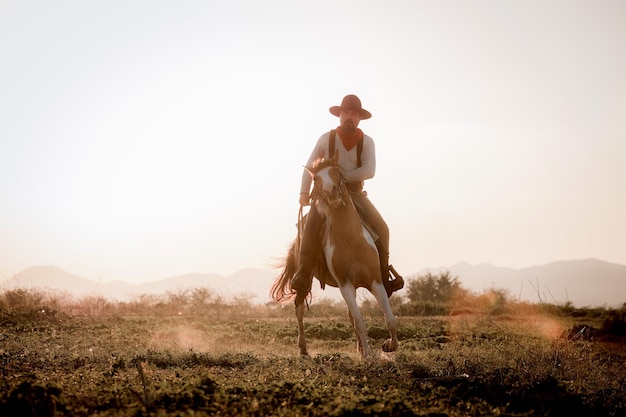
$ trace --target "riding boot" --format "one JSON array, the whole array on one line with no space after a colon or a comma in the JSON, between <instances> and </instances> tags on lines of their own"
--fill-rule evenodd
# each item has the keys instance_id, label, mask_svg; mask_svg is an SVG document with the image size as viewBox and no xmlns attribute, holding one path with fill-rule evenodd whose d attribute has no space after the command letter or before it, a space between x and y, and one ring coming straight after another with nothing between
<instances>
[{"instance_id":1,"label":"riding boot","mask_svg":"<svg viewBox=\"0 0 626 417\"><path fill-rule=\"evenodd\" d=\"M404 287L404 280L402 276L398 273L391 263L388 268L391 273L391 288L392 292L398 291Z\"/></svg>"},{"instance_id":2,"label":"riding boot","mask_svg":"<svg viewBox=\"0 0 626 417\"><path fill-rule=\"evenodd\" d=\"M393 266L389 265L389 254L385 253L383 249L379 248L379 255L381 272L382 280L388 296L389 298L392 294L392 293L401 289L404 287L404 282L403 277L399 275ZM392 272L390 275L390 271Z\"/></svg>"},{"instance_id":3,"label":"riding boot","mask_svg":"<svg viewBox=\"0 0 626 417\"><path fill-rule=\"evenodd\" d=\"M313 270L315 266L320 244L319 245L320 227L320 217L316 210L312 207L307 216L306 222L301 239L298 260L298 266L291 283L291 289L300 294L308 294L311 290L313 275Z\"/></svg>"}]
</instances>

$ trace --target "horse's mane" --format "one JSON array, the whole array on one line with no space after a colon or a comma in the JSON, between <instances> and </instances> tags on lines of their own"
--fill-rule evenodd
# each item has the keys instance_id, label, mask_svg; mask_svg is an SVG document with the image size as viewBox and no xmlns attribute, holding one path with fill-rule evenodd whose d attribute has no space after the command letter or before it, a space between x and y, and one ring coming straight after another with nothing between
<instances>
[{"instance_id":1,"label":"horse's mane","mask_svg":"<svg viewBox=\"0 0 626 417\"><path fill-rule=\"evenodd\" d=\"M309 169L313 172L316 173L327 167L332 166L338 166L336 158L320 158L316 160L315 160L311 168Z\"/></svg>"}]
</instances>

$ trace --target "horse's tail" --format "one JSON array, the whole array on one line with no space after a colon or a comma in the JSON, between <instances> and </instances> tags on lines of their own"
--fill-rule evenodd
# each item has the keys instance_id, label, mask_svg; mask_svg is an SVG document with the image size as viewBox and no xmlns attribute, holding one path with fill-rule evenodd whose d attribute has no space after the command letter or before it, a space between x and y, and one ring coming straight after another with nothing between
<instances>
[{"instance_id":1,"label":"horse's tail","mask_svg":"<svg viewBox=\"0 0 626 417\"><path fill-rule=\"evenodd\" d=\"M294 241L290 248L287 256L283 264L283 269L280 275L276 279L271 287L270 294L272 298L277 301L284 301L291 300L296 294L291 287L291 281L295 274L297 268L296 261L296 255L295 250L297 242Z\"/></svg>"}]
</instances>

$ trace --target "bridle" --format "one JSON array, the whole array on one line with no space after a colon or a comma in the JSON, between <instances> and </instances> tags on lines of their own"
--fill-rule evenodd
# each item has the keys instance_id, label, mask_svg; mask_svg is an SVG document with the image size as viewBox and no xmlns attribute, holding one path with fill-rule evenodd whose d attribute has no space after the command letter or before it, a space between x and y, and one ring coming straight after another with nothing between
<instances>
[{"instance_id":1,"label":"bridle","mask_svg":"<svg viewBox=\"0 0 626 417\"><path fill-rule=\"evenodd\" d=\"M337 197L331 201L329 196L317 182L314 183L314 188L313 192L312 197L322 201L332 208L335 209L346 206L347 204L344 198L344 193L348 191L343 177L342 175L339 183L333 186L337 189Z\"/></svg>"}]
</instances>

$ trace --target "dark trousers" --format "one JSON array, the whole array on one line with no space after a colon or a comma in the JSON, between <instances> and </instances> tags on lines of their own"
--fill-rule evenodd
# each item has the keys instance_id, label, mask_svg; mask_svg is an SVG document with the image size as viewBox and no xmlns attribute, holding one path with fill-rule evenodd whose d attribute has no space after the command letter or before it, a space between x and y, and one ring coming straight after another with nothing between
<instances>
[{"instance_id":1,"label":"dark trousers","mask_svg":"<svg viewBox=\"0 0 626 417\"><path fill-rule=\"evenodd\" d=\"M381 270L386 271L388 266L390 233L387 224L379 212L366 195L354 195L353 193L352 198L358 212L365 222L371 226L379 237L376 243L379 254L382 262L384 259L384 264L381 264Z\"/></svg>"}]
</instances>

